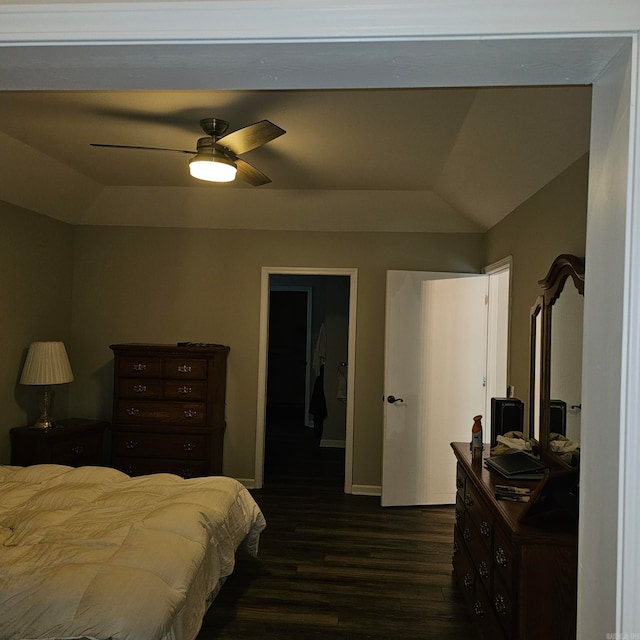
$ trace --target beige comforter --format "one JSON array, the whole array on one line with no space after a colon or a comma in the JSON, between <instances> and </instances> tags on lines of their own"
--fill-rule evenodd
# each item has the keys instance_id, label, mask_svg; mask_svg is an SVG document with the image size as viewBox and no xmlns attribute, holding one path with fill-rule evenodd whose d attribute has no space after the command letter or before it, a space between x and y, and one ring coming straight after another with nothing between
<instances>
[{"instance_id":1,"label":"beige comforter","mask_svg":"<svg viewBox=\"0 0 640 640\"><path fill-rule=\"evenodd\" d=\"M52 464L28 467L0 466L0 640L80 638L124 640L190 640L196 636L207 606L222 578L232 573L235 549L243 543L251 554L257 552L258 538L266 522L249 492L239 482L222 476L185 480L167 473L131 478L114 469L94 467L71 468Z\"/></svg>"}]
</instances>

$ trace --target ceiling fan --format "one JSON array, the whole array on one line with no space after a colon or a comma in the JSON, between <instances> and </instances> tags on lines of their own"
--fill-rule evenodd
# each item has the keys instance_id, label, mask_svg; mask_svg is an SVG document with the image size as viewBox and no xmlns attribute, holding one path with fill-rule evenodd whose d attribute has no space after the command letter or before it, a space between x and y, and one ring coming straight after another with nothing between
<instances>
[{"instance_id":1,"label":"ceiling fan","mask_svg":"<svg viewBox=\"0 0 640 640\"><path fill-rule=\"evenodd\" d=\"M168 151L193 155L189 162L190 174L194 177L203 180L215 182L231 182L237 177L253 186L259 186L268 183L272 180L259 170L238 156L263 145L287 132L268 120L262 120L225 135L229 125L227 121L216 118L200 119L200 126L207 135L198 139L195 151L191 150L125 145L90 143L90 146L99 147L156 151Z\"/></svg>"}]
</instances>

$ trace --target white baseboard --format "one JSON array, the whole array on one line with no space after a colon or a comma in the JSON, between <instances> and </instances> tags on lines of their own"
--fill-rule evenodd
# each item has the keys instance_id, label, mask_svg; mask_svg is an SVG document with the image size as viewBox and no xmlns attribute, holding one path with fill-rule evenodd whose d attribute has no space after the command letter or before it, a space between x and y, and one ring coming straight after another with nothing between
<instances>
[{"instance_id":1,"label":"white baseboard","mask_svg":"<svg viewBox=\"0 0 640 640\"><path fill-rule=\"evenodd\" d=\"M345 448L347 443L343 440L340 440L322 439L320 443L320 447L327 448Z\"/></svg>"},{"instance_id":2,"label":"white baseboard","mask_svg":"<svg viewBox=\"0 0 640 640\"><path fill-rule=\"evenodd\" d=\"M377 496L381 496L381 486L369 485L355 485L355 483L352 487L352 495Z\"/></svg>"},{"instance_id":3,"label":"white baseboard","mask_svg":"<svg viewBox=\"0 0 640 640\"><path fill-rule=\"evenodd\" d=\"M353 484L351 493L352 495L375 496L381 496L381 487L374 485L357 485ZM255 489L255 479L235 478L239 482L244 485L248 489Z\"/></svg>"},{"instance_id":4,"label":"white baseboard","mask_svg":"<svg viewBox=\"0 0 640 640\"><path fill-rule=\"evenodd\" d=\"M251 479L235 478L235 480L236 480L242 484L248 489L254 489L255 487L255 479Z\"/></svg>"}]
</instances>

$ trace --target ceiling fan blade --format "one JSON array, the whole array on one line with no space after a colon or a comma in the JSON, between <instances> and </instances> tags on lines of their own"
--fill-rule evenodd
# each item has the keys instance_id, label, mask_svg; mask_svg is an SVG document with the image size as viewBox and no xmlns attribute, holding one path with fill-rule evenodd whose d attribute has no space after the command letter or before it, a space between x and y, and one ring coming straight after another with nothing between
<instances>
[{"instance_id":1,"label":"ceiling fan blade","mask_svg":"<svg viewBox=\"0 0 640 640\"><path fill-rule=\"evenodd\" d=\"M240 158L234 160L237 167L237 172L236 177L248 183L253 186L260 186L272 182L271 179L255 167Z\"/></svg>"},{"instance_id":2,"label":"ceiling fan blade","mask_svg":"<svg viewBox=\"0 0 640 640\"><path fill-rule=\"evenodd\" d=\"M268 120L263 120L235 131L220 138L217 142L237 155L242 154L263 145L287 132Z\"/></svg>"},{"instance_id":3,"label":"ceiling fan blade","mask_svg":"<svg viewBox=\"0 0 640 640\"><path fill-rule=\"evenodd\" d=\"M124 149L145 150L156 151L166 151L182 153L191 155L195 155L196 151L185 150L169 148L148 147L142 146L108 144L90 143L90 146L97 147L109 148Z\"/></svg>"}]
</instances>

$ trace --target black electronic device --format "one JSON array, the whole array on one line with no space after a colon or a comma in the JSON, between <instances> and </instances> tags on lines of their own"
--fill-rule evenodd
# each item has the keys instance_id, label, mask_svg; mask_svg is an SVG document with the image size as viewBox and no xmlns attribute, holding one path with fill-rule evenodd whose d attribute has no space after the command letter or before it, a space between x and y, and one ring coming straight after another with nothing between
<instances>
[{"instance_id":1,"label":"black electronic device","mask_svg":"<svg viewBox=\"0 0 640 640\"><path fill-rule=\"evenodd\" d=\"M491 447L497 445L497 435L503 435L510 431L523 431L524 407L524 403L520 400L516 398L491 398Z\"/></svg>"},{"instance_id":2,"label":"black electronic device","mask_svg":"<svg viewBox=\"0 0 640 640\"><path fill-rule=\"evenodd\" d=\"M539 474L532 477L541 479L543 475L548 472L548 466L536 458L525 452L514 452L485 458L485 466L491 470L496 471L504 477L522 479L522 474Z\"/></svg>"},{"instance_id":3,"label":"black electronic device","mask_svg":"<svg viewBox=\"0 0 640 640\"><path fill-rule=\"evenodd\" d=\"M550 424L549 433L555 433L566 436L566 421L567 403L561 400L550 400L549 406L550 414Z\"/></svg>"}]
</instances>

